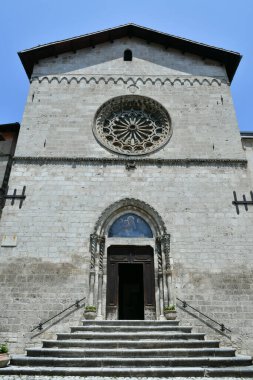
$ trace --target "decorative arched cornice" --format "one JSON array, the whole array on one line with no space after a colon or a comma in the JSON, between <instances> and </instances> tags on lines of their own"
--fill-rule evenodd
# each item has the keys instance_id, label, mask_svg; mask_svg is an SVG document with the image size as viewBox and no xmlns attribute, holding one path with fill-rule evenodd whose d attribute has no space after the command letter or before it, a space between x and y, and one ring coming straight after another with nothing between
<instances>
[{"instance_id":1,"label":"decorative arched cornice","mask_svg":"<svg viewBox=\"0 0 253 380\"><path fill-rule=\"evenodd\" d=\"M105 84L118 84L118 83L135 85L140 84L144 85L148 84L155 85L160 84L161 86L165 85L178 86L200 86L204 85L211 86L213 85L220 86L223 84L229 85L228 81L222 77L203 77L171 76L169 77L165 76L157 77L153 76L139 77L105 76L90 76L90 77L81 75L49 76L45 76L34 76L31 80L31 82L37 81L37 82L41 83L45 81L49 83L55 82L59 84L62 83L71 84L73 81L77 84L84 82L87 84L98 84L102 82Z\"/></svg>"},{"instance_id":2,"label":"decorative arched cornice","mask_svg":"<svg viewBox=\"0 0 253 380\"><path fill-rule=\"evenodd\" d=\"M111 220L117 215L125 211L134 211L138 212L146 219L150 222L152 226L155 230L156 236L161 236L166 234L166 227L161 216L159 214L154 208L145 202L132 198L125 198L112 204L103 211L96 223L94 230L94 234L99 235L104 235L104 232L110 223Z\"/></svg>"}]
</instances>

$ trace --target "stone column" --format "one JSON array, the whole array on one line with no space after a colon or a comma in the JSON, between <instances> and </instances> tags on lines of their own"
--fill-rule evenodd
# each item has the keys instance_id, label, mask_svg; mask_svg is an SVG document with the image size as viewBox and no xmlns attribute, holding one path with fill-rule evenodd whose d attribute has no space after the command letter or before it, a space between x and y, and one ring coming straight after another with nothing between
<instances>
[{"instance_id":1,"label":"stone column","mask_svg":"<svg viewBox=\"0 0 253 380\"><path fill-rule=\"evenodd\" d=\"M163 250L165 259L165 263L166 267L165 270L166 276L166 280L168 291L168 305L175 304L174 293L173 289L172 272L172 261L170 255L170 234L164 234L162 238L163 246Z\"/></svg>"},{"instance_id":2,"label":"stone column","mask_svg":"<svg viewBox=\"0 0 253 380\"><path fill-rule=\"evenodd\" d=\"M97 310L97 319L102 319L102 295L103 277L104 271L103 264L105 248L105 238L106 237L102 236L100 237L99 238L99 262L98 281L98 291Z\"/></svg>"},{"instance_id":3,"label":"stone column","mask_svg":"<svg viewBox=\"0 0 253 380\"><path fill-rule=\"evenodd\" d=\"M158 277L159 295L159 301L160 315L160 319L164 320L164 311L163 313L164 307L164 303L163 284L163 280L162 261L162 256L161 243L161 239L162 238L158 237L156 239L156 248L158 263Z\"/></svg>"},{"instance_id":4,"label":"stone column","mask_svg":"<svg viewBox=\"0 0 253 380\"><path fill-rule=\"evenodd\" d=\"M90 263L90 269L89 288L89 305L91 305L95 306L94 303L94 296L95 276L95 262L96 256L97 244L98 236L95 234L91 234L90 237L90 252L91 256Z\"/></svg>"}]
</instances>

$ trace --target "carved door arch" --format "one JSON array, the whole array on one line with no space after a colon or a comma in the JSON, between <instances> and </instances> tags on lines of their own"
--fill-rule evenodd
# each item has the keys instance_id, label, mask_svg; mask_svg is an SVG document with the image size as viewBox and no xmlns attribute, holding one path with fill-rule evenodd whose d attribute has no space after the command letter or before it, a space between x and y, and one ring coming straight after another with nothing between
<instances>
[{"instance_id":1,"label":"carved door arch","mask_svg":"<svg viewBox=\"0 0 253 380\"><path fill-rule=\"evenodd\" d=\"M90 235L90 253L91 257L90 264L89 287L89 304L97 307L97 319L106 319L106 310L107 274L107 255L108 247L114 244L121 245L148 245L152 247L154 251L154 269L156 309L155 314L156 319L164 319L164 307L175 302L172 273L172 262L170 254L170 236L167 232L163 221L159 214L148 204L139 200L130 198L126 198L115 203L110 206L102 213L95 226L94 233ZM108 237L108 232L111 226L119 216L128 213L133 213L140 216L150 227L153 233L153 238L141 238L137 237L126 239L125 237L115 238ZM144 319L149 319L147 314ZM115 314L114 319L117 319Z\"/></svg>"}]
</instances>

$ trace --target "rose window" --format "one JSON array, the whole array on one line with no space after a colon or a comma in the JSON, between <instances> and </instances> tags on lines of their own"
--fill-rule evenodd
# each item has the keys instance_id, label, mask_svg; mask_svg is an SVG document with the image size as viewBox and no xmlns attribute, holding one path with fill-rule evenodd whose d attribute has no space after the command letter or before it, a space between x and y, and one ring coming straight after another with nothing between
<instances>
[{"instance_id":1,"label":"rose window","mask_svg":"<svg viewBox=\"0 0 253 380\"><path fill-rule=\"evenodd\" d=\"M105 103L98 111L95 119L94 130L94 134L102 145L115 152L128 155L146 154L155 151L166 143L169 139L171 135L171 130L170 119L168 113L160 104L153 100L148 98L137 96L129 96L115 98Z\"/></svg>"}]
</instances>

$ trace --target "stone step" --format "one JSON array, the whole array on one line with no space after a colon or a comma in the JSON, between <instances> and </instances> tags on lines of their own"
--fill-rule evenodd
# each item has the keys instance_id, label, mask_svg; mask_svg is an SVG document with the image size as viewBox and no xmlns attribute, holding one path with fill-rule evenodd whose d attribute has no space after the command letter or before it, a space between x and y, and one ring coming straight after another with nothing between
<instances>
[{"instance_id":1,"label":"stone step","mask_svg":"<svg viewBox=\"0 0 253 380\"><path fill-rule=\"evenodd\" d=\"M142 326L146 327L151 326L155 327L156 326L174 326L179 325L179 321L177 320L168 320L164 321L150 320L82 320L83 325L96 326L122 326Z\"/></svg>"},{"instance_id":2,"label":"stone step","mask_svg":"<svg viewBox=\"0 0 253 380\"><path fill-rule=\"evenodd\" d=\"M166 326L133 326L127 325L115 326L99 325L89 326L84 325L86 326L74 326L70 328L72 333L75 332L91 332L89 331L98 332L127 332L131 333L142 332L149 334L149 332L182 332L191 333L192 329L191 327L187 326L170 325Z\"/></svg>"},{"instance_id":3,"label":"stone step","mask_svg":"<svg viewBox=\"0 0 253 380\"><path fill-rule=\"evenodd\" d=\"M227 357L194 357L188 358L189 357L174 358L137 358L139 357L132 358L125 358L119 357L109 358L105 357L95 358L75 358L35 357L13 356L11 360L11 365L20 366L28 366L33 367L37 366L44 367L44 366L51 367L95 367L114 367L118 368L127 367L142 367L140 368L151 367L217 367L248 366L252 365L252 358L247 356Z\"/></svg>"},{"instance_id":4,"label":"stone step","mask_svg":"<svg viewBox=\"0 0 253 380\"><path fill-rule=\"evenodd\" d=\"M70 348L76 347L97 348L115 348L119 349L124 348L161 348L211 348L211 347L215 348L219 347L219 341L197 340L165 340L167 341L162 340L160 341L148 339L142 340L107 340L87 340L70 339L66 340L43 340L43 347L57 347L61 348L65 347Z\"/></svg>"},{"instance_id":5,"label":"stone step","mask_svg":"<svg viewBox=\"0 0 253 380\"><path fill-rule=\"evenodd\" d=\"M170 349L164 348L152 349L82 349L40 348L32 348L27 350L27 356L32 357L77 357L95 357L97 358L102 356L107 357L140 357L150 358L157 357L208 357L235 357L235 349L229 348L178 348Z\"/></svg>"},{"instance_id":6,"label":"stone step","mask_svg":"<svg viewBox=\"0 0 253 380\"><path fill-rule=\"evenodd\" d=\"M57 340L70 340L74 339L85 340L94 340L98 339L102 340L106 339L115 340L125 340L123 339L130 340L128 339L135 340L149 340L153 339L161 341L164 340L177 340L175 339L184 340L204 340L205 334L199 333L191 333L169 332L150 332L146 333L142 332L137 332L133 334L125 332L115 332L111 333L103 332L85 332L81 333L75 332L77 333L61 333L57 334Z\"/></svg>"},{"instance_id":7,"label":"stone step","mask_svg":"<svg viewBox=\"0 0 253 380\"><path fill-rule=\"evenodd\" d=\"M213 368L201 367L177 367L173 368L171 367L163 368L157 367L145 368L134 368L130 367L118 368L111 368L91 367L87 368L75 367L26 367L10 366L5 368L0 368L0 375L21 375L34 376L38 375L45 376L98 376L103 377L107 376L112 377L149 377L147 376L154 377L154 376L161 377L230 377L253 378L253 366Z\"/></svg>"},{"instance_id":8,"label":"stone step","mask_svg":"<svg viewBox=\"0 0 253 380\"><path fill-rule=\"evenodd\" d=\"M229 348L219 348L219 341L204 340L204 334L191 333L191 327L178 325L178 321L84 321L82 326L73 326L70 333L63 333L57 334L57 340L45 340L42 348L32 348L27 350L27 356L13 356L9 367L0 369L0 375L39 376L62 376L125 377L228 377L253 378L252 358L248 356L235 356L235 349Z\"/></svg>"}]
</instances>

